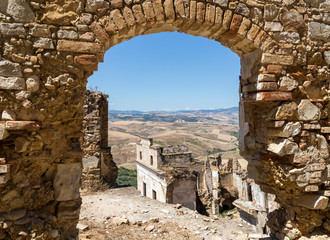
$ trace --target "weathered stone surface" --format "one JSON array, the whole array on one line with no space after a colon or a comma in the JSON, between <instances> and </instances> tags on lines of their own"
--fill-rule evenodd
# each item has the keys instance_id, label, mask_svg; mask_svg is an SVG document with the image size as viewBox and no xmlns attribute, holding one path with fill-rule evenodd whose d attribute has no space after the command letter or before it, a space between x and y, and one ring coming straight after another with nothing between
<instances>
[{"instance_id":1,"label":"weathered stone surface","mask_svg":"<svg viewBox=\"0 0 330 240\"><path fill-rule=\"evenodd\" d=\"M244 80L248 79L248 78L252 77L253 74L255 74L255 64L257 61L261 56L261 51L259 50L257 50L246 54L241 57L241 78Z\"/></svg>"},{"instance_id":2,"label":"weathered stone surface","mask_svg":"<svg viewBox=\"0 0 330 240\"><path fill-rule=\"evenodd\" d=\"M270 21L274 20L275 17L277 17L279 11L279 7L277 5L273 4L267 4L264 8L264 18L266 21Z\"/></svg>"},{"instance_id":3,"label":"weathered stone surface","mask_svg":"<svg viewBox=\"0 0 330 240\"><path fill-rule=\"evenodd\" d=\"M276 76L273 74L259 74L258 77L258 82L275 82L276 80Z\"/></svg>"},{"instance_id":4,"label":"weathered stone surface","mask_svg":"<svg viewBox=\"0 0 330 240\"><path fill-rule=\"evenodd\" d=\"M318 195L304 195L306 196L301 196L297 201L298 205L311 209L326 209L328 205L329 200L327 197Z\"/></svg>"},{"instance_id":5,"label":"weathered stone surface","mask_svg":"<svg viewBox=\"0 0 330 240\"><path fill-rule=\"evenodd\" d=\"M3 140L9 136L9 134L5 127L5 124L0 124L0 141Z\"/></svg>"},{"instance_id":6,"label":"weathered stone surface","mask_svg":"<svg viewBox=\"0 0 330 240\"><path fill-rule=\"evenodd\" d=\"M291 119L294 115L297 109L297 104L295 102L291 102L289 103L285 103L280 106L277 111L275 115L275 119L278 120L284 120Z\"/></svg>"},{"instance_id":7,"label":"weathered stone surface","mask_svg":"<svg viewBox=\"0 0 330 240\"><path fill-rule=\"evenodd\" d=\"M15 221L22 218L26 215L26 209L17 209L19 210L15 210L7 214L6 217L7 220Z\"/></svg>"},{"instance_id":8,"label":"weathered stone surface","mask_svg":"<svg viewBox=\"0 0 330 240\"><path fill-rule=\"evenodd\" d=\"M0 174L6 173L10 171L10 165L8 164L3 164L5 165L0 165Z\"/></svg>"},{"instance_id":9,"label":"weathered stone surface","mask_svg":"<svg viewBox=\"0 0 330 240\"><path fill-rule=\"evenodd\" d=\"M0 3L0 12L2 12L12 17L16 22L27 23L34 22L35 15L28 4L25 0L1 0Z\"/></svg>"},{"instance_id":10,"label":"weathered stone surface","mask_svg":"<svg viewBox=\"0 0 330 240\"><path fill-rule=\"evenodd\" d=\"M56 167L55 173L53 181L55 198L56 201L66 201L73 200L79 198L79 192L81 173L81 164L79 163L73 163L69 164L58 164Z\"/></svg>"},{"instance_id":11,"label":"weathered stone surface","mask_svg":"<svg viewBox=\"0 0 330 240\"><path fill-rule=\"evenodd\" d=\"M26 33L25 29L23 25L24 24L16 23L0 23L0 32L5 36L23 35L27 34Z\"/></svg>"},{"instance_id":12,"label":"weathered stone surface","mask_svg":"<svg viewBox=\"0 0 330 240\"><path fill-rule=\"evenodd\" d=\"M1 117L2 120L16 120L16 114L12 111L8 109L4 109L6 110L3 110Z\"/></svg>"},{"instance_id":13,"label":"weathered stone surface","mask_svg":"<svg viewBox=\"0 0 330 240\"><path fill-rule=\"evenodd\" d=\"M320 3L324 2L325 1L327 0L302 0L310 6L313 7L319 7Z\"/></svg>"},{"instance_id":14,"label":"weathered stone surface","mask_svg":"<svg viewBox=\"0 0 330 240\"><path fill-rule=\"evenodd\" d=\"M330 25L325 24L316 22L310 22L308 25L309 29L308 31L309 37L313 40L322 40L328 42L330 41Z\"/></svg>"},{"instance_id":15,"label":"weathered stone surface","mask_svg":"<svg viewBox=\"0 0 330 240\"><path fill-rule=\"evenodd\" d=\"M104 8L108 9L109 7L109 3L107 1L103 0L87 0L86 5L86 11L96 13L98 9L103 8Z\"/></svg>"},{"instance_id":16,"label":"weathered stone surface","mask_svg":"<svg viewBox=\"0 0 330 240\"><path fill-rule=\"evenodd\" d=\"M105 42L109 40L110 38L108 34L106 32L100 25L98 22L93 22L90 26L90 28L101 42Z\"/></svg>"},{"instance_id":17,"label":"weathered stone surface","mask_svg":"<svg viewBox=\"0 0 330 240\"><path fill-rule=\"evenodd\" d=\"M125 218L115 217L114 216L111 220L113 224L118 225L116 226L120 225L129 224L129 220Z\"/></svg>"},{"instance_id":18,"label":"weathered stone surface","mask_svg":"<svg viewBox=\"0 0 330 240\"><path fill-rule=\"evenodd\" d=\"M261 62L265 64L271 64L288 65L292 65L294 60L293 56L287 55L281 55L273 54L265 53L267 54L263 54L262 57Z\"/></svg>"},{"instance_id":19,"label":"weathered stone surface","mask_svg":"<svg viewBox=\"0 0 330 240\"><path fill-rule=\"evenodd\" d=\"M259 92L258 94L257 92L254 99L257 101L283 101L290 100L292 99L292 95L291 93L283 92Z\"/></svg>"},{"instance_id":20,"label":"weathered stone surface","mask_svg":"<svg viewBox=\"0 0 330 240\"><path fill-rule=\"evenodd\" d=\"M265 31L279 32L283 30L283 27L281 23L279 22L266 22L264 28Z\"/></svg>"},{"instance_id":21,"label":"weathered stone surface","mask_svg":"<svg viewBox=\"0 0 330 240\"><path fill-rule=\"evenodd\" d=\"M280 42L287 43L291 43L296 44L300 43L300 37L299 33L295 32L282 32L278 34L276 34L274 35L275 39L279 41Z\"/></svg>"},{"instance_id":22,"label":"weathered stone surface","mask_svg":"<svg viewBox=\"0 0 330 240\"><path fill-rule=\"evenodd\" d=\"M61 51L70 52L90 53L94 53L98 54L99 53L103 53L104 50L103 45L96 43L79 42L66 40L59 40L57 46L57 50Z\"/></svg>"},{"instance_id":23,"label":"weathered stone surface","mask_svg":"<svg viewBox=\"0 0 330 240\"><path fill-rule=\"evenodd\" d=\"M291 78L287 77L283 77L281 80L280 85L280 90L285 91L291 91L297 88L298 86L298 82L295 80Z\"/></svg>"},{"instance_id":24,"label":"weathered stone surface","mask_svg":"<svg viewBox=\"0 0 330 240\"><path fill-rule=\"evenodd\" d=\"M111 6L113 8L122 8L123 6L124 1L122 0L110 0Z\"/></svg>"},{"instance_id":25,"label":"weathered stone surface","mask_svg":"<svg viewBox=\"0 0 330 240\"><path fill-rule=\"evenodd\" d=\"M267 149L267 150L276 154L280 156L288 155L292 155L296 153L298 150L298 145L294 142L289 141L288 139L284 139L276 142L270 143Z\"/></svg>"},{"instance_id":26,"label":"weathered stone surface","mask_svg":"<svg viewBox=\"0 0 330 240\"><path fill-rule=\"evenodd\" d=\"M289 11L285 10L281 12L280 19L283 25L285 31L298 31L302 30L305 26L305 22L303 16L295 10L291 10Z\"/></svg>"},{"instance_id":27,"label":"weathered stone surface","mask_svg":"<svg viewBox=\"0 0 330 240\"><path fill-rule=\"evenodd\" d=\"M26 81L26 85L27 91L33 92L37 92L39 89L40 81L38 76L36 75L30 75L32 76L28 77Z\"/></svg>"},{"instance_id":28,"label":"weathered stone surface","mask_svg":"<svg viewBox=\"0 0 330 240\"><path fill-rule=\"evenodd\" d=\"M59 30L57 33L58 38L65 39L69 39L73 40L78 39L78 33L76 31L70 30Z\"/></svg>"},{"instance_id":29,"label":"weathered stone surface","mask_svg":"<svg viewBox=\"0 0 330 240\"><path fill-rule=\"evenodd\" d=\"M11 62L6 60L2 60L1 62L0 60L0 76L5 77L23 77L22 72L20 64Z\"/></svg>"},{"instance_id":30,"label":"weathered stone surface","mask_svg":"<svg viewBox=\"0 0 330 240\"><path fill-rule=\"evenodd\" d=\"M50 49L55 49L54 44L51 38L41 38L37 40L33 43L33 47L35 48Z\"/></svg>"},{"instance_id":31,"label":"weathered stone surface","mask_svg":"<svg viewBox=\"0 0 330 240\"><path fill-rule=\"evenodd\" d=\"M218 4L223 7L227 7L228 5L228 0L214 0L215 3Z\"/></svg>"},{"instance_id":32,"label":"weathered stone surface","mask_svg":"<svg viewBox=\"0 0 330 240\"><path fill-rule=\"evenodd\" d=\"M47 38L51 37L51 32L48 26L48 25L44 24L46 25L35 25L30 29L29 34L33 35L35 37L49 37Z\"/></svg>"},{"instance_id":33,"label":"weathered stone surface","mask_svg":"<svg viewBox=\"0 0 330 240\"><path fill-rule=\"evenodd\" d=\"M4 78L6 77L0 77L0 89L9 90L25 90L25 81L23 78L13 77Z\"/></svg>"},{"instance_id":34,"label":"weathered stone surface","mask_svg":"<svg viewBox=\"0 0 330 240\"><path fill-rule=\"evenodd\" d=\"M24 152L26 151L28 147L31 143L27 138L23 137L18 137L17 139L16 137L15 144L15 150L18 152Z\"/></svg>"},{"instance_id":35,"label":"weathered stone surface","mask_svg":"<svg viewBox=\"0 0 330 240\"><path fill-rule=\"evenodd\" d=\"M248 16L250 14L250 10L245 4L241 3L240 2L237 6L236 10L235 11L235 12L244 16Z\"/></svg>"},{"instance_id":36,"label":"weathered stone surface","mask_svg":"<svg viewBox=\"0 0 330 240\"><path fill-rule=\"evenodd\" d=\"M330 66L330 51L325 51L324 54L324 58L328 65L329 64Z\"/></svg>"},{"instance_id":37,"label":"weathered stone surface","mask_svg":"<svg viewBox=\"0 0 330 240\"><path fill-rule=\"evenodd\" d=\"M318 120L320 119L321 113L320 109L309 101L310 100L304 99L303 99L298 106L298 110L297 112L299 120L309 121Z\"/></svg>"},{"instance_id":38,"label":"weathered stone surface","mask_svg":"<svg viewBox=\"0 0 330 240\"><path fill-rule=\"evenodd\" d=\"M290 122L286 124L283 129L277 129L270 132L270 135L275 136L282 137L286 137L286 138L298 135L300 133L301 129L301 124L298 122Z\"/></svg>"},{"instance_id":39,"label":"weathered stone surface","mask_svg":"<svg viewBox=\"0 0 330 240\"><path fill-rule=\"evenodd\" d=\"M10 131L11 130L20 130L31 131L35 131L40 129L40 125L38 124L34 121L7 121L5 125L5 128Z\"/></svg>"}]
</instances>

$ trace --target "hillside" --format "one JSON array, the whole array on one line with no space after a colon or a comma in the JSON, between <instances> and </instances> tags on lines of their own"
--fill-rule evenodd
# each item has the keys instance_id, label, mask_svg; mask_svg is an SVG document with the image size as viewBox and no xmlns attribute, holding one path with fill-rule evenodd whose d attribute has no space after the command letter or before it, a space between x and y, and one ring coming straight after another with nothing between
<instances>
[{"instance_id":1,"label":"hillside","mask_svg":"<svg viewBox=\"0 0 330 240\"><path fill-rule=\"evenodd\" d=\"M127 168L134 164L129 164L135 162L136 156L135 143L139 141L140 137L154 138L154 143L164 146L168 145L183 144L187 146L195 158L202 159L211 154L222 153L224 157L233 156L238 156L238 108L232 108L230 109L206 110L190 111L168 112L149 112L127 111L112 111L109 115L109 142L112 147L112 153L116 162L120 165L124 164Z\"/></svg>"}]
</instances>

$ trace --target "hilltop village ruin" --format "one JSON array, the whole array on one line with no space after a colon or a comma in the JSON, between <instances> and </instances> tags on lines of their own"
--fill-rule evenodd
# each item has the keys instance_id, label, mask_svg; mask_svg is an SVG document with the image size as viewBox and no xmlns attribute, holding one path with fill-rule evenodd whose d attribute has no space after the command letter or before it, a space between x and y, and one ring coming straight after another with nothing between
<instances>
[{"instance_id":1,"label":"hilltop village ruin","mask_svg":"<svg viewBox=\"0 0 330 240\"><path fill-rule=\"evenodd\" d=\"M248 176L266 192L274 194L281 207L273 212L267 226L276 239L295 239L322 231L329 234L330 228L329 198L330 194L330 171L329 154L330 128L329 106L330 94L329 82L330 74L330 41L329 0L133 0L73 0L51 1L29 0L1 0L0 5L0 190L0 237L6 239L69 239L77 235L77 225L81 203L79 191L83 152L79 150L79 139L82 135L84 116L84 96L88 77L94 73L108 48L136 36L167 31L178 31L215 40L230 49L241 57L240 93L240 153L248 162Z\"/></svg>"}]
</instances>

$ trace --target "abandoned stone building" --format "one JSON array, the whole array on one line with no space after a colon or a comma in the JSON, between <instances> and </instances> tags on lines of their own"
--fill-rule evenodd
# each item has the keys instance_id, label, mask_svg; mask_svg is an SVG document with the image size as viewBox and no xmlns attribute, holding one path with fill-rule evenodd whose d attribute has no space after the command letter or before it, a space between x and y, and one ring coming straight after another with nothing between
<instances>
[{"instance_id":1,"label":"abandoned stone building","mask_svg":"<svg viewBox=\"0 0 330 240\"><path fill-rule=\"evenodd\" d=\"M330 165L329 160L330 122L329 112L330 90L329 84L330 72L330 39L329 0L141 0L137 1L121 0L64 0L60 1L18 0L0 0L0 110L1 114L0 129L0 193L0 217L4 222L0 227L0 238L18 239L23 231L26 239L37 238L43 239L68 238L75 236L81 202L79 193L82 156L83 152L77 152L77 138L83 130L84 96L88 77L92 75L108 49L124 41L140 35L170 31L178 31L215 40L241 56L240 93L240 153L249 162L248 174L265 192L274 194L281 208L272 212L275 220L266 222L272 234L277 239L296 239L317 231L330 232Z\"/></svg>"},{"instance_id":2,"label":"abandoned stone building","mask_svg":"<svg viewBox=\"0 0 330 240\"><path fill-rule=\"evenodd\" d=\"M92 189L104 182L111 186L115 186L117 175L117 166L113 160L108 142L108 96L100 92L87 90L85 94L83 130L83 136L80 144L83 151L83 155L82 162L83 166L82 177L82 189L87 188Z\"/></svg>"},{"instance_id":3,"label":"abandoned stone building","mask_svg":"<svg viewBox=\"0 0 330 240\"><path fill-rule=\"evenodd\" d=\"M192 172L188 170L189 165L192 161L191 152L187 152L188 149L184 145L177 146L161 147L153 144L153 139L141 139L140 144L137 144L137 185L138 191L140 191L142 195L163 202L177 204L177 203L196 211L196 175Z\"/></svg>"}]
</instances>

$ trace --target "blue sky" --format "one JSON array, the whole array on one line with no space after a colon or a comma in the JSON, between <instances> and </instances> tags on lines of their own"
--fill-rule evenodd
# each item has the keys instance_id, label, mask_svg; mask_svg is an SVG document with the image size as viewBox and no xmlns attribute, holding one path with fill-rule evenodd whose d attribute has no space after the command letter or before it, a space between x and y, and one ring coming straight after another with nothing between
<instances>
[{"instance_id":1,"label":"blue sky","mask_svg":"<svg viewBox=\"0 0 330 240\"><path fill-rule=\"evenodd\" d=\"M224 47L218 42L201 37L197 37L181 33L174 32L172 33L160 33L136 37L110 48L105 55L104 62L99 64L99 69L88 79L88 87L100 90L109 95L109 108L115 110L138 110L147 111L160 110L164 111L223 108L238 106L238 89L240 65L239 57L229 49Z\"/></svg>"}]
</instances>

